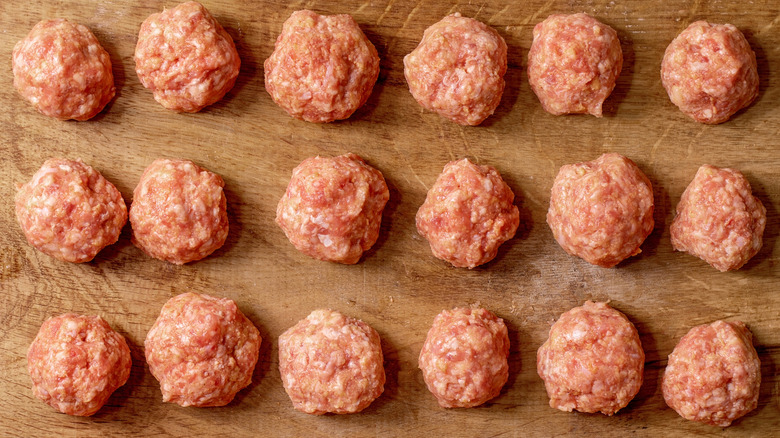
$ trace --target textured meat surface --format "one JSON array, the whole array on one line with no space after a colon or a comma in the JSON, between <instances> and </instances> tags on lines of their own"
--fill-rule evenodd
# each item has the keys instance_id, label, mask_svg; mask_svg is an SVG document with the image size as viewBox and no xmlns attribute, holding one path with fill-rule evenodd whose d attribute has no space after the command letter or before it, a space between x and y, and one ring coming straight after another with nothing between
<instances>
[{"instance_id":1,"label":"textured meat surface","mask_svg":"<svg viewBox=\"0 0 780 438\"><path fill-rule=\"evenodd\" d=\"M80 416L90 416L99 410L107 401L113 392L127 381L131 370L131 358L130 351L124 337L117 333L99 316L85 316L69 313L47 319L41 327L27 354L28 370L32 380L34 395L53 407L66 414Z\"/></svg>"},{"instance_id":2,"label":"textured meat surface","mask_svg":"<svg viewBox=\"0 0 780 438\"><path fill-rule=\"evenodd\" d=\"M700 123L717 124L727 121L734 113L747 106L758 96L759 84L756 56L742 33L732 24L711 24L704 21L698 21L693 23L676 37L666 49L661 66L661 76L663 84L672 102L684 113Z\"/></svg>"},{"instance_id":3,"label":"textured meat surface","mask_svg":"<svg viewBox=\"0 0 780 438\"><path fill-rule=\"evenodd\" d=\"M551 328L548 340L537 351L537 372L544 381L551 407L570 412L574 410L590 413L600 412L610 416L627 405L637 393L642 385L645 355L636 328L623 314L604 303L595 303L588 301L582 306L574 308L563 314Z\"/></svg>"},{"instance_id":4,"label":"textured meat surface","mask_svg":"<svg viewBox=\"0 0 780 438\"><path fill-rule=\"evenodd\" d=\"M259 353L261 339L258 329L244 315L230 299L192 293L184 293L170 299L163 307L158 318L148 333L144 345L146 358L150 371L159 382L164 402L169 402L181 405L202 407L223 406L229 403L239 391L250 384Z\"/></svg>"},{"instance_id":5,"label":"textured meat surface","mask_svg":"<svg viewBox=\"0 0 780 438\"><path fill-rule=\"evenodd\" d=\"M614 153L608 153L592 161L563 166L556 177L552 188L547 220L556 240L567 253L578 256L593 264L604 267L613 267L626 258L641 253L640 246L653 229L654 223L653 217L654 201L651 183L641 170L630 159Z\"/></svg>"},{"instance_id":6,"label":"textured meat surface","mask_svg":"<svg viewBox=\"0 0 780 438\"><path fill-rule=\"evenodd\" d=\"M146 169L134 191L129 217L133 231L133 243L150 256L176 264L182 264L202 259L212 253L223 245L228 235L228 221L226 209L226 198L223 190L224 182L221 177L186 160L157 159Z\"/></svg>"},{"instance_id":7,"label":"textured meat surface","mask_svg":"<svg viewBox=\"0 0 780 438\"><path fill-rule=\"evenodd\" d=\"M106 246L116 242L127 219L127 209L120 192L97 171L79 160L74 161L60 158L54 158L46 161L29 182L20 187L15 198L16 217L29 243L39 250L60 260L79 263L90 261Z\"/></svg>"},{"instance_id":8,"label":"textured meat surface","mask_svg":"<svg viewBox=\"0 0 780 438\"><path fill-rule=\"evenodd\" d=\"M232 38L203 6L196 2L186 2L160 13L152 14L142 23L135 51L136 72L142 84L153 92L154 98L164 107L175 111L196 112L220 100L233 86L239 73L241 62Z\"/></svg>"},{"instance_id":9,"label":"textured meat surface","mask_svg":"<svg viewBox=\"0 0 780 438\"><path fill-rule=\"evenodd\" d=\"M508 365L509 343L508 332L503 320L487 310L480 308L457 308L450 311L444 311L437 315L425 341L419 357L419 365L428 388L438 401L439 405L446 408L478 406L497 396L508 379Z\"/></svg>"},{"instance_id":10,"label":"textured meat surface","mask_svg":"<svg viewBox=\"0 0 780 438\"><path fill-rule=\"evenodd\" d=\"M742 322L731 322L717 321L711 324L694 327L681 339L669 357L662 383L663 396L667 404L686 419L726 428L734 421L757 407L761 377L760 361L752 342L752 335Z\"/></svg>"},{"instance_id":11,"label":"textured meat surface","mask_svg":"<svg viewBox=\"0 0 780 438\"><path fill-rule=\"evenodd\" d=\"M702 259L720 271L725 271L739 269L760 250L766 222L766 210L761 201L753 196L749 181L737 170L703 165L684 192L676 208L677 213L670 227L672 245L676 250L688 252Z\"/></svg>"},{"instance_id":12,"label":"textured meat surface","mask_svg":"<svg viewBox=\"0 0 780 438\"><path fill-rule=\"evenodd\" d=\"M500 102L505 85L504 76L507 69L507 47L503 38L492 28L472 18L461 17L459 12L445 17L425 30L422 40L416 48L404 58L404 73L411 93L420 105L462 125L478 125L494 112Z\"/></svg>"},{"instance_id":13,"label":"textured meat surface","mask_svg":"<svg viewBox=\"0 0 780 438\"><path fill-rule=\"evenodd\" d=\"M296 410L317 415L328 413L344 414L358 412L369 406L384 391L385 375L379 335L375 330L362 321L348 317L336 311L326 310L316 310L289 329L279 337L279 367L283 385Z\"/></svg>"},{"instance_id":14,"label":"textured meat surface","mask_svg":"<svg viewBox=\"0 0 780 438\"><path fill-rule=\"evenodd\" d=\"M622 67L623 57L619 39L614 29L583 13L568 15L552 15L534 27L532 44L528 56L528 77L530 85L546 111L555 115L571 113L587 113L598 117L602 117L602 105L614 88Z\"/></svg>"},{"instance_id":15,"label":"textured meat surface","mask_svg":"<svg viewBox=\"0 0 780 438\"><path fill-rule=\"evenodd\" d=\"M365 163L359 156L349 153L335 158L312 157L305 160L293 170L291 181L277 207L276 221L296 248L305 254L317 259L347 264L357 263L364 251L368 250L377 240L384 208L389 198L389 191L381 172Z\"/></svg>"},{"instance_id":16,"label":"textured meat surface","mask_svg":"<svg viewBox=\"0 0 780 438\"><path fill-rule=\"evenodd\" d=\"M62 19L42 20L35 25L28 35L14 46L12 57L14 80L14 85L20 94L29 101L42 114L59 119L87 120L97 115L115 95L114 81L110 57L89 29L82 25Z\"/></svg>"},{"instance_id":17,"label":"textured meat surface","mask_svg":"<svg viewBox=\"0 0 780 438\"><path fill-rule=\"evenodd\" d=\"M435 256L450 263L454 266L472 268L490 261L496 256L500 245L513 237L519 224L519 209L513 204L514 194L494 167L476 165L465 159L448 163L428 193L425 201L416 214L416 226L419 233L428 240L432 251Z\"/></svg>"},{"instance_id":18,"label":"textured meat surface","mask_svg":"<svg viewBox=\"0 0 780 438\"><path fill-rule=\"evenodd\" d=\"M346 14L327 16L320 15L308 10L301 10L293 13L284 23L281 33L276 41L274 51L264 64L265 87L275 103L297 119L321 123L348 118L365 103L370 95L379 73L379 59L377 51L351 16Z\"/></svg>"}]
</instances>

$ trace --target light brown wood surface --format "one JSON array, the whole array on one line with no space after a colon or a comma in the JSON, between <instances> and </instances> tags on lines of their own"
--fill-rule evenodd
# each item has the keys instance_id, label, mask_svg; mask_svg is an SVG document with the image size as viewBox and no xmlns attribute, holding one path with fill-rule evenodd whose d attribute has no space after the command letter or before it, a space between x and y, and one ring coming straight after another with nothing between
<instances>
[{"instance_id":1,"label":"light brown wood surface","mask_svg":"<svg viewBox=\"0 0 780 438\"><path fill-rule=\"evenodd\" d=\"M176 1L61 1L29 0L0 2L0 308L0 435L269 436L677 436L681 435L776 436L780 427L780 399L777 370L780 359L779 237L780 229L780 4L775 1L604 1L298 1L207 0L203 2L235 39L243 62L236 87L220 102L196 114L179 114L163 109L140 84L134 70L133 52L140 23L150 14L175 5ZM128 202L144 168L157 157L185 157L225 177L231 231L224 247L203 261L179 267L148 257L130 243L128 224L118 243L105 249L90 264L66 264L29 247L13 215L15 184L27 181L47 157L82 158L115 184ZM164 301L187 290L232 298L261 331L263 343L253 382L227 407L198 409L162 403L159 387L144 362L143 342ZM273 103L263 87L263 65L286 17L302 7L328 14L351 13L380 52L381 73L370 100L347 121L321 125L294 120ZM536 351L559 314L588 300L609 300L637 325L646 354L645 383L636 398L613 418L552 410L535 366ZM384 173L392 192L377 244L356 266L344 266L310 259L295 250L274 222L276 205L295 166L308 156L341 154L355 151ZM544 222L551 185L560 165L592 159L610 150L633 158L654 184L656 226L639 254L613 269L599 268L563 253ZM366 321L381 334L387 374L386 392L360 415L314 417L294 411L282 387L277 366L277 336L315 308L329 307ZM461 127L420 108L407 90L401 59L416 46L425 28L455 10L493 26L507 41L510 57L506 91L496 113L479 127ZM687 422L664 405L659 382L669 352L690 327L719 319L742 319L753 332L764 374L758 408L726 430ZM60 414L32 396L24 355L45 318L66 312L102 315L130 344L134 363L130 379L93 418L76 418ZM10 58L13 46L39 19L67 17L90 27L113 58L118 95L104 112L89 122L62 122L40 115L13 90ZM432 256L426 242L416 232L413 216L445 163L464 157L497 167L516 194L522 222L516 237L503 246L494 262L472 270L454 268ZM601 119L589 116L553 116L544 112L529 87L525 70L533 26L551 13L588 12L618 30L625 59L623 71ZM744 32L757 55L761 90L757 102L725 124L709 127L693 122L671 104L661 84L659 70L664 48L683 29L696 19L733 23ZM416 359L434 316L444 308L479 303L504 318L511 332L510 378L499 397L477 409L441 410L423 384ZM762 250L742 270L722 274L695 257L672 251L668 231L679 196L703 162L744 171L769 215Z\"/></svg>"}]
</instances>

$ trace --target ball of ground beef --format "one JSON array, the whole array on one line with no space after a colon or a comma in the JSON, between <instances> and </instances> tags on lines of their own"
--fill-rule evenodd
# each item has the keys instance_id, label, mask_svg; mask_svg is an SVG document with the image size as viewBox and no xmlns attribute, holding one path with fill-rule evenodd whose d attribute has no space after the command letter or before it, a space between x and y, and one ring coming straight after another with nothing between
<instances>
[{"instance_id":1,"label":"ball of ground beef","mask_svg":"<svg viewBox=\"0 0 780 438\"><path fill-rule=\"evenodd\" d=\"M311 122L324 123L348 118L367 101L379 74L379 59L377 51L350 15L345 14L328 16L320 15L308 10L301 10L293 13L285 22L281 33L276 41L274 51L264 63L265 87L275 103L295 118Z\"/></svg>"},{"instance_id":2,"label":"ball of ground beef","mask_svg":"<svg viewBox=\"0 0 780 438\"><path fill-rule=\"evenodd\" d=\"M450 311L444 311L437 315L425 341L419 357L419 367L422 371L426 385L442 407L472 407L480 405L497 396L508 379L508 365L509 343L508 332L503 320L487 310L480 308L457 308Z\"/></svg>"},{"instance_id":3,"label":"ball of ground beef","mask_svg":"<svg viewBox=\"0 0 780 438\"><path fill-rule=\"evenodd\" d=\"M628 404L638 392L643 382L644 354L636 327L623 314L604 303L595 303L588 301L582 306L574 308L563 314L551 328L548 340L537 351L537 372L544 381L551 407L570 412L574 410L590 413L600 412L611 416Z\"/></svg>"},{"instance_id":4,"label":"ball of ground beef","mask_svg":"<svg viewBox=\"0 0 780 438\"><path fill-rule=\"evenodd\" d=\"M623 56L616 30L583 13L569 15L553 14L533 28L533 40L528 56L528 78L532 89L547 112L556 115L571 113L587 113L601 118L603 103L612 92L622 68Z\"/></svg>"},{"instance_id":5,"label":"ball of ground beef","mask_svg":"<svg viewBox=\"0 0 780 438\"><path fill-rule=\"evenodd\" d=\"M713 323L694 327L682 338L669 356L662 383L662 391L666 403L686 419L724 428L757 407L761 380L761 368L757 353L752 343L752 335L742 322L731 322L717 321Z\"/></svg>"},{"instance_id":6,"label":"ball of ground beef","mask_svg":"<svg viewBox=\"0 0 780 438\"><path fill-rule=\"evenodd\" d=\"M703 165L684 192L676 209L677 213L670 227L672 245L675 250L688 252L702 259L720 271L736 270L741 267L759 251L762 246L762 237L766 223L766 210L760 200L753 196L749 183L739 170Z\"/></svg>"},{"instance_id":7,"label":"ball of ground beef","mask_svg":"<svg viewBox=\"0 0 780 438\"><path fill-rule=\"evenodd\" d=\"M504 76L507 69L507 46L504 40L495 30L476 20L456 13L445 17L425 30L422 40L414 50L404 57L404 73L411 93L420 105L462 125L478 125L494 112L500 102L505 85Z\"/></svg>"},{"instance_id":8,"label":"ball of ground beef","mask_svg":"<svg viewBox=\"0 0 780 438\"><path fill-rule=\"evenodd\" d=\"M318 415L326 413L346 414L358 412L369 406L384 390L385 376L380 339L376 331L364 322L331 310L316 310L289 329L279 337L279 367L283 385L293 404L294 408L306 413Z\"/></svg>"},{"instance_id":9,"label":"ball of ground beef","mask_svg":"<svg viewBox=\"0 0 780 438\"><path fill-rule=\"evenodd\" d=\"M736 112L752 103L758 95L759 85L756 56L742 33L732 24L711 24L705 21L698 21L693 23L676 37L666 49L661 66L661 79L670 99L684 113L698 122L709 124L725 123Z\"/></svg>"},{"instance_id":10,"label":"ball of ground beef","mask_svg":"<svg viewBox=\"0 0 780 438\"><path fill-rule=\"evenodd\" d=\"M519 224L519 209L513 204L514 194L494 167L476 165L465 159L448 163L427 194L425 201L416 214L416 226L419 233L428 240L434 256L446 261L457 267L473 268L488 262L496 256L500 245L513 237Z\"/></svg>"},{"instance_id":11,"label":"ball of ground beef","mask_svg":"<svg viewBox=\"0 0 780 438\"><path fill-rule=\"evenodd\" d=\"M87 27L64 19L42 20L35 25L28 35L14 46L12 57L14 85L20 94L29 101L42 114L62 120L72 119L82 121L87 120L98 114L115 95L115 89L111 62L108 54Z\"/></svg>"},{"instance_id":12,"label":"ball of ground beef","mask_svg":"<svg viewBox=\"0 0 780 438\"><path fill-rule=\"evenodd\" d=\"M608 153L592 161L563 166L556 177L552 188L547 220L556 240L567 253L578 256L592 264L604 267L612 267L629 257L641 253L640 246L654 228L653 214L654 202L651 183L633 161L618 154Z\"/></svg>"},{"instance_id":13,"label":"ball of ground beef","mask_svg":"<svg viewBox=\"0 0 780 438\"><path fill-rule=\"evenodd\" d=\"M99 316L86 316L69 313L47 319L41 327L27 354L28 369L33 385L33 394L62 413L78 416L90 416L97 412L108 400L112 393L126 383L131 371L131 357L129 348L124 337L116 332Z\"/></svg>"},{"instance_id":14,"label":"ball of ground beef","mask_svg":"<svg viewBox=\"0 0 780 438\"><path fill-rule=\"evenodd\" d=\"M46 161L29 182L20 186L15 198L15 210L17 219L29 243L37 249L51 256L64 261L79 263L91 261L101 249L117 241L127 220L127 208L119 191L97 171L80 160L54 158Z\"/></svg>"},{"instance_id":15,"label":"ball of ground beef","mask_svg":"<svg viewBox=\"0 0 780 438\"><path fill-rule=\"evenodd\" d=\"M241 62L232 38L202 4L191 1L149 16L141 25L134 56L137 76L144 86L153 92L154 97L164 108L184 112L196 112L220 100L234 85L239 73Z\"/></svg>"},{"instance_id":16,"label":"ball of ground beef","mask_svg":"<svg viewBox=\"0 0 780 438\"><path fill-rule=\"evenodd\" d=\"M184 293L172 298L163 306L159 316L148 333L144 345L146 358L150 371L159 382L164 402L175 403L185 407L189 406L204 407L223 406L229 403L239 391L251 383L253 372L258 359L261 339L258 329L244 315L232 300L193 293Z\"/></svg>"},{"instance_id":17,"label":"ball of ground beef","mask_svg":"<svg viewBox=\"0 0 780 438\"><path fill-rule=\"evenodd\" d=\"M293 170L292 178L277 207L276 223L280 226L296 249L316 259L348 264L357 263L364 252L371 248L378 238L383 210L389 198L389 191L381 172L367 164L357 155L349 153L335 158L313 157L305 160Z\"/></svg>"},{"instance_id":18,"label":"ball of ground beef","mask_svg":"<svg viewBox=\"0 0 780 438\"><path fill-rule=\"evenodd\" d=\"M226 198L223 190L224 182L220 176L200 167L188 160L157 159L145 170L134 192L129 217L133 231L132 242L150 256L176 264L182 264L202 259L220 248L226 240L229 228L226 207Z\"/></svg>"}]
</instances>

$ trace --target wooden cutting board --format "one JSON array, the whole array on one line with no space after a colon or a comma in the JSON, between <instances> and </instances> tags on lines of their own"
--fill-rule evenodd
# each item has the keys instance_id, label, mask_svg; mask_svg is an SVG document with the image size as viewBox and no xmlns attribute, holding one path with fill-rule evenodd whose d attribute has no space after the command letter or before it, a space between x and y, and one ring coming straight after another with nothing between
<instances>
[{"instance_id":1,"label":"wooden cutting board","mask_svg":"<svg viewBox=\"0 0 780 438\"><path fill-rule=\"evenodd\" d=\"M775 1L589 0L551 1L297 1L212 0L203 2L234 38L243 62L237 84L224 100L196 114L177 114L163 109L137 80L132 56L140 23L150 14L175 5L173 1L25 1L0 4L0 154L0 436L195 435L252 436L584 436L775 435L780 428L780 379L776 377L780 354L780 273L778 269L780 221L780 5ZM225 177L231 232L224 247L205 260L180 267L149 258L130 244L129 228L90 264L67 264L44 255L28 246L13 216L15 184L27 181L47 157L83 158L116 185L128 202L144 168L157 157L185 157ZM158 384L145 365L142 342L165 300L187 290L232 298L260 330L264 340L253 382L228 407L197 409L162 403ZM351 13L380 52L381 73L370 100L348 120L322 126L294 120L274 104L263 88L263 65L286 17L302 7L328 14ZM644 386L632 403L614 417L560 412L549 407L543 384L535 372L535 354L557 316L587 300L609 300L636 324L647 356ZM383 172L392 191L378 242L357 266L345 266L313 260L297 252L274 223L275 208L294 167L307 156L341 154L355 151ZM545 223L550 187L560 165L592 159L610 150L633 158L654 184L656 227L638 255L612 269L601 269L563 253ZM312 310L326 306L365 320L381 334L388 378L385 393L360 415L314 417L294 411L279 379L276 340L281 333ZM462 127L421 109L407 91L402 58L415 47L426 27L456 10L491 25L508 41L507 87L496 113L479 127ZM726 430L684 421L663 403L660 376L675 343L690 327L719 319L742 319L754 334L764 373L758 408ZM99 314L128 339L134 360L130 381L92 418L74 418L58 413L32 396L24 355L45 318L65 312ZM516 194L522 222L516 237L504 245L495 261L474 270L456 269L434 258L415 229L414 214L445 163L464 157L497 167ZM89 26L112 57L118 94L105 111L89 122L60 122L38 114L12 89L11 49L39 19L65 17ZM618 30L625 58L623 71L601 119L589 116L551 116L543 111L528 85L525 67L534 25L550 14L585 11ZM709 127L691 121L669 102L658 75L665 46L692 21L732 22L744 32L757 55L761 90L757 102L725 124ZM479 303L504 318L511 332L510 379L499 397L478 409L443 410L426 390L416 358L435 315L443 309ZM762 250L740 271L721 274L695 257L672 251L668 229L680 195L702 163L734 167L745 173L769 215Z\"/></svg>"}]
</instances>

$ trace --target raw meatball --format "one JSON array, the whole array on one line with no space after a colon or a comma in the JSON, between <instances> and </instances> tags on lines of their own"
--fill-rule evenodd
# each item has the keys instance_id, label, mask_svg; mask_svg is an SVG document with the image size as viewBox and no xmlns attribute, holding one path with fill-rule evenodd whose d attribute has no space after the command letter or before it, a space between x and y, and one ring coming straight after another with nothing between
<instances>
[{"instance_id":1,"label":"raw meatball","mask_svg":"<svg viewBox=\"0 0 780 438\"><path fill-rule=\"evenodd\" d=\"M362 321L351 318L333 310L316 310L279 337L279 367L283 385L293 404L294 408L306 413L318 415L326 413L346 414L358 412L366 408L383 392L385 380L382 351L379 336L375 330Z\"/></svg>"},{"instance_id":2,"label":"raw meatball","mask_svg":"<svg viewBox=\"0 0 780 438\"><path fill-rule=\"evenodd\" d=\"M35 25L28 35L14 46L12 58L14 79L14 85L20 94L29 101L42 114L62 120L73 119L81 121L87 120L98 114L115 95L115 88L110 57L87 27L63 19L43 20Z\"/></svg>"},{"instance_id":3,"label":"raw meatball","mask_svg":"<svg viewBox=\"0 0 780 438\"><path fill-rule=\"evenodd\" d=\"M418 47L404 58L404 72L411 93L420 105L462 125L478 125L494 112L500 102L505 85L504 76L507 69L507 46L504 40L495 30L476 20L455 13L446 17L426 29Z\"/></svg>"},{"instance_id":4,"label":"raw meatball","mask_svg":"<svg viewBox=\"0 0 780 438\"><path fill-rule=\"evenodd\" d=\"M107 401L113 392L127 382L131 369L131 354L124 337L116 332L99 316L85 316L69 313L47 319L41 327L27 354L28 369L33 385L33 394L51 406L68 415L89 416L97 412Z\"/></svg>"},{"instance_id":5,"label":"raw meatball","mask_svg":"<svg viewBox=\"0 0 780 438\"><path fill-rule=\"evenodd\" d=\"M628 404L638 392L643 382L644 354L637 330L625 315L603 303L595 303L588 301L582 306L574 308L563 314L550 330L549 338L539 349L537 355L537 372L544 381L551 407L568 412L575 410L588 413L600 412L611 416Z\"/></svg>"},{"instance_id":6,"label":"raw meatball","mask_svg":"<svg viewBox=\"0 0 780 438\"><path fill-rule=\"evenodd\" d=\"M133 231L133 243L150 256L176 264L182 264L202 259L212 253L223 245L228 235L228 221L226 209L226 198L223 190L224 182L221 177L186 160L157 159L146 169L134 191L133 201L130 208L129 217Z\"/></svg>"},{"instance_id":7,"label":"raw meatball","mask_svg":"<svg viewBox=\"0 0 780 438\"><path fill-rule=\"evenodd\" d=\"M214 18L204 6L196 2L186 2L175 7L149 16L141 26L135 51L136 72L142 84L153 92L154 98L164 107L175 111L196 112L220 100L234 85L240 69L241 62L232 38Z\"/></svg>"},{"instance_id":8,"label":"raw meatball","mask_svg":"<svg viewBox=\"0 0 780 438\"><path fill-rule=\"evenodd\" d=\"M663 84L672 102L683 112L698 122L709 124L717 124L727 121L734 113L747 106L758 96L759 86L756 57L748 42L740 31L731 24L721 25L698 21L693 23L675 38L666 49L661 67L661 76Z\"/></svg>"},{"instance_id":9,"label":"raw meatball","mask_svg":"<svg viewBox=\"0 0 780 438\"><path fill-rule=\"evenodd\" d=\"M571 113L587 113L601 118L603 103L612 92L622 68L623 57L619 39L614 29L583 13L568 15L552 15L534 27L532 44L528 56L528 78L532 89L547 112L556 115Z\"/></svg>"},{"instance_id":10,"label":"raw meatball","mask_svg":"<svg viewBox=\"0 0 780 438\"><path fill-rule=\"evenodd\" d=\"M685 419L721 427L727 427L734 421L757 407L761 377L760 362L756 351L752 343L752 335L742 322L731 322L717 321L711 324L694 327L682 338L669 356L666 370L663 377L662 390L666 403Z\"/></svg>"},{"instance_id":11,"label":"raw meatball","mask_svg":"<svg viewBox=\"0 0 780 438\"><path fill-rule=\"evenodd\" d=\"M507 329L502 319L482 308L457 308L450 311L444 311L435 318L419 357L419 365L428 388L438 400L439 405L446 408L478 406L497 396L508 379L508 367L509 341Z\"/></svg>"},{"instance_id":12,"label":"raw meatball","mask_svg":"<svg viewBox=\"0 0 780 438\"><path fill-rule=\"evenodd\" d=\"M128 216L126 206L119 191L97 171L80 160L75 161L58 158L54 158L46 161L29 182L20 187L15 198L16 217L29 243L34 247L48 255L64 261L79 263L91 261L101 249L117 241Z\"/></svg>"},{"instance_id":13,"label":"raw meatball","mask_svg":"<svg viewBox=\"0 0 780 438\"><path fill-rule=\"evenodd\" d=\"M702 165L693 180L685 190L677 207L677 214L670 227L672 245L675 250L688 252L702 259L720 271L736 270L741 267L760 250L766 222L766 210L761 201L753 196L749 182L738 170L725 168L721 169L710 165Z\"/></svg>"},{"instance_id":14,"label":"raw meatball","mask_svg":"<svg viewBox=\"0 0 780 438\"><path fill-rule=\"evenodd\" d=\"M258 329L244 315L230 299L192 293L184 293L172 298L163 306L159 316L148 333L144 345L146 358L150 371L159 382L164 402L175 403L185 407L189 406L204 407L223 406L229 403L239 391L251 383L253 372L258 359L261 339Z\"/></svg>"},{"instance_id":15,"label":"raw meatball","mask_svg":"<svg viewBox=\"0 0 780 438\"><path fill-rule=\"evenodd\" d=\"M371 248L378 238L383 210L389 198L389 191L381 172L365 163L359 156L349 153L335 158L312 157L305 160L293 170L290 182L277 207L276 223L280 226L296 249L316 259L348 264L357 264L363 252Z\"/></svg>"},{"instance_id":16,"label":"raw meatball","mask_svg":"<svg viewBox=\"0 0 780 438\"><path fill-rule=\"evenodd\" d=\"M519 224L519 209L513 204L514 194L494 167L476 165L465 159L448 163L428 193L425 201L416 214L416 224L418 232L428 240L434 256L446 261L457 267L473 268L488 262L496 256L500 245L513 237Z\"/></svg>"},{"instance_id":17,"label":"raw meatball","mask_svg":"<svg viewBox=\"0 0 780 438\"><path fill-rule=\"evenodd\" d=\"M654 203L651 182L632 160L615 153L608 153L592 161L563 166L556 177L552 188L547 220L556 240L567 253L578 256L592 264L604 267L613 267L626 258L641 253L640 246L654 227L653 213Z\"/></svg>"},{"instance_id":18,"label":"raw meatball","mask_svg":"<svg viewBox=\"0 0 780 438\"><path fill-rule=\"evenodd\" d=\"M379 73L379 59L377 51L350 15L323 16L308 10L301 10L293 13L285 22L281 33L275 43L275 50L264 63L265 77L265 87L275 103L295 118L316 123L330 122L348 118L368 100Z\"/></svg>"}]
</instances>

